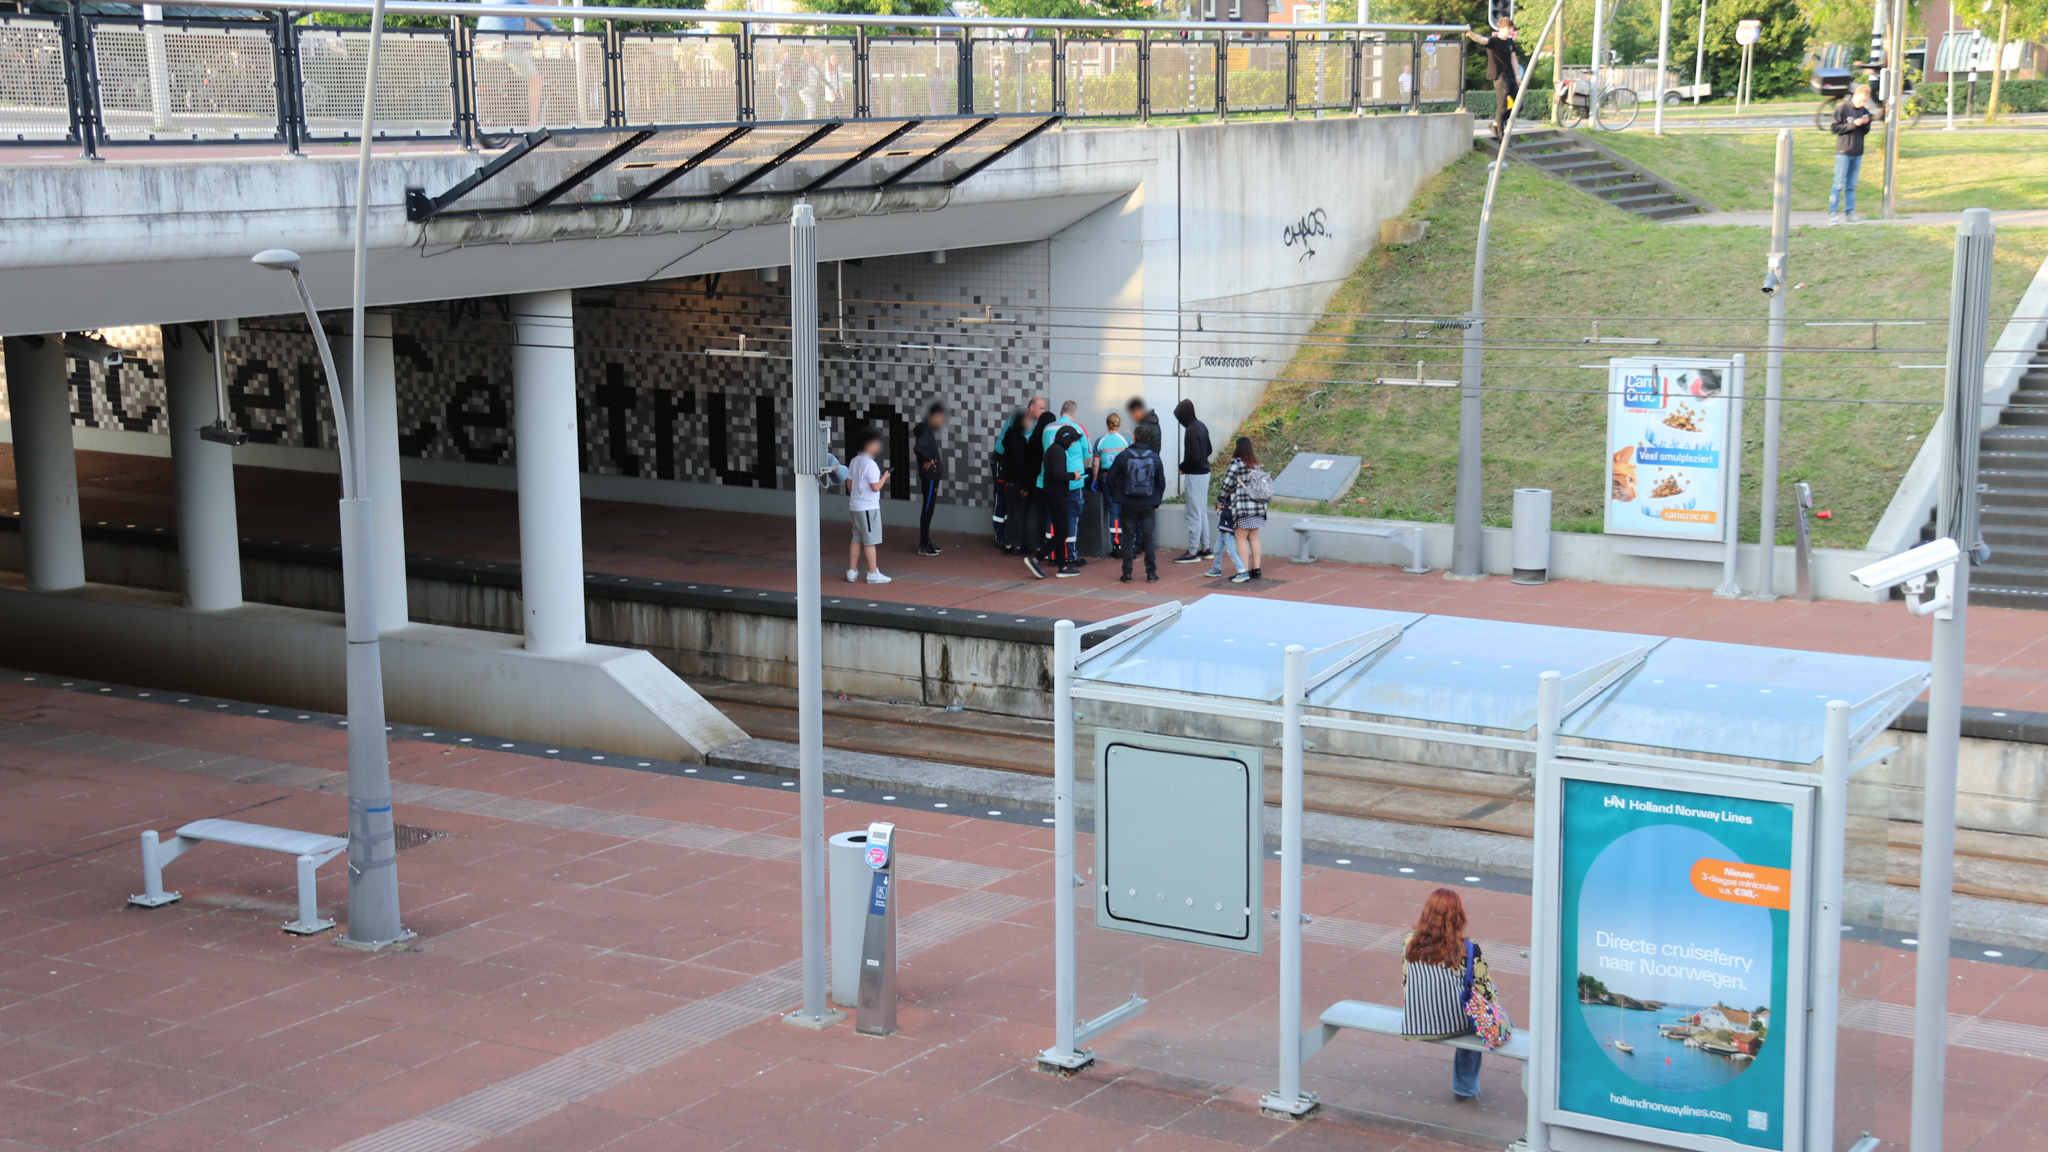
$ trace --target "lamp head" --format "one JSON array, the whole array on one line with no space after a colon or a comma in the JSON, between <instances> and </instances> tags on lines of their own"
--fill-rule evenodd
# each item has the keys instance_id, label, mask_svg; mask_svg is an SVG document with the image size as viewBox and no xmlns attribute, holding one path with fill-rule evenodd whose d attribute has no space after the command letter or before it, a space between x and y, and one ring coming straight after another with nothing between
<instances>
[{"instance_id":1,"label":"lamp head","mask_svg":"<svg viewBox=\"0 0 2048 1152\"><path fill-rule=\"evenodd\" d=\"M269 249L257 253L252 259L252 263L268 269L296 272L300 269L300 258L297 253L286 249Z\"/></svg>"}]
</instances>

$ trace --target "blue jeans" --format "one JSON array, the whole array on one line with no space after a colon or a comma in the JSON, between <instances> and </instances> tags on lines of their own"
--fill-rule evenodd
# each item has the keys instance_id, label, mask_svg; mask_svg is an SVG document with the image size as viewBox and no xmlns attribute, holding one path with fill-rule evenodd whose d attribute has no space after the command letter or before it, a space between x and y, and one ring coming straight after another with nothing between
<instances>
[{"instance_id":1,"label":"blue jeans","mask_svg":"<svg viewBox=\"0 0 2048 1152\"><path fill-rule=\"evenodd\" d=\"M1063 510L1061 559L1063 564L1071 565L1080 559L1077 544L1079 527L1085 503L1084 489L1074 488L1065 493L1062 504Z\"/></svg>"},{"instance_id":2,"label":"blue jeans","mask_svg":"<svg viewBox=\"0 0 2048 1152\"><path fill-rule=\"evenodd\" d=\"M1482 1052L1457 1047L1454 1051L1453 1090L1458 1097L1476 1097L1480 1091L1480 1073Z\"/></svg>"},{"instance_id":3,"label":"blue jeans","mask_svg":"<svg viewBox=\"0 0 2048 1152\"><path fill-rule=\"evenodd\" d=\"M1828 209L1831 215L1839 211L1854 212L1856 208L1856 189L1863 157L1838 154L1836 158L1835 172L1830 194Z\"/></svg>"}]
</instances>

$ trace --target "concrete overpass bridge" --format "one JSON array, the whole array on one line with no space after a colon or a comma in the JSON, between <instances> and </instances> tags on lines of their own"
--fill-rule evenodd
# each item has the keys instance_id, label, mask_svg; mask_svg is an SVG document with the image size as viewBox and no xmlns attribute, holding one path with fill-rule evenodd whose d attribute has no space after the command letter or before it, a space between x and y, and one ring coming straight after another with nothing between
<instances>
[{"instance_id":1,"label":"concrete overpass bridge","mask_svg":"<svg viewBox=\"0 0 2048 1152\"><path fill-rule=\"evenodd\" d=\"M651 656L584 644L577 492L699 508L786 509L788 303L776 269L787 262L789 208L806 200L819 216L827 418L891 428L905 457L911 415L936 398L957 411L944 522L964 526L984 513L987 445L1005 413L1033 393L1074 400L1096 415L1141 392L1163 407L1190 398L1220 436L1239 422L1335 290L1423 182L1471 146L1458 42L1431 28L1193 25L1015 27L950 18L911 37L854 17L762 16L681 12L581 9L549 30L479 31L471 15L529 17L533 8L393 3L447 25L387 32L368 205L370 411L394 716L544 738L675 754L730 738ZM346 306L367 32L296 24L277 8L241 3L220 17L0 16L0 45L46 104L0 109L0 321L26 553L25 572L0 598L14 663L112 677L331 706L339 696L340 632L333 616L241 603L231 478L234 462L333 471L334 441L311 341L286 285L248 264L265 247L300 251L317 302ZM527 587L525 639L407 623L399 477L520 490L525 568L579 574L552 598ZM78 532L72 445L174 458L178 474L182 596L86 584ZM110 362L66 351L62 333L97 332L123 351ZM251 435L233 450L195 435L218 414ZM891 519L910 515L907 470L900 474ZM215 372L227 377L228 411L216 413ZM234 318L236 334L213 343L211 322Z\"/></svg>"}]
</instances>

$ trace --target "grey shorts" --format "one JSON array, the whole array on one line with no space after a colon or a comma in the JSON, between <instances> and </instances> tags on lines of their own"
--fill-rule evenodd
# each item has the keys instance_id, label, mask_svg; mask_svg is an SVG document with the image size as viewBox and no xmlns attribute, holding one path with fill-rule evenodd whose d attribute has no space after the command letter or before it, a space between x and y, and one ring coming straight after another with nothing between
<instances>
[{"instance_id":1,"label":"grey shorts","mask_svg":"<svg viewBox=\"0 0 2048 1152\"><path fill-rule=\"evenodd\" d=\"M865 510L849 510L854 543L860 545L878 545L882 543L882 524L878 508Z\"/></svg>"}]
</instances>

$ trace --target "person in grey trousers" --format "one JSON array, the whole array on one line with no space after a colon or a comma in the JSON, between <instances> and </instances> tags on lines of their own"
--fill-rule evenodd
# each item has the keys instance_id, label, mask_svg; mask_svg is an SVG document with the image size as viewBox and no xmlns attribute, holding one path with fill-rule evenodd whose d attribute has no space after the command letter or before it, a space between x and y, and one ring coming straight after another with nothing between
<instances>
[{"instance_id":1,"label":"person in grey trousers","mask_svg":"<svg viewBox=\"0 0 2048 1152\"><path fill-rule=\"evenodd\" d=\"M1182 399L1174 410L1174 415L1183 428L1183 443L1179 468L1188 541L1186 553L1173 559L1174 563L1196 563L1211 559L1214 551L1214 533L1207 518L1210 502L1207 494L1213 449L1208 428L1197 417L1191 400Z\"/></svg>"}]
</instances>

